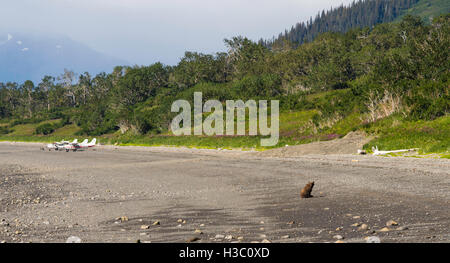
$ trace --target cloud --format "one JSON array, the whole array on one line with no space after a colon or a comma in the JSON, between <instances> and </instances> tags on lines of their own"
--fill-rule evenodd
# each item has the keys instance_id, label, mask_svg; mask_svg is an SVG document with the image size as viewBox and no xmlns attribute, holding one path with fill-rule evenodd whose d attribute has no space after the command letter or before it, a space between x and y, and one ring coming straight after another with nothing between
<instances>
[{"instance_id":1,"label":"cloud","mask_svg":"<svg viewBox=\"0 0 450 263\"><path fill-rule=\"evenodd\" d=\"M9 30L15 29L19 32L40 32L50 34L66 35L99 51L109 55L122 58L134 64L149 64L158 61L168 64L176 64L185 51L193 51L212 53L226 50L222 39L240 35L246 36L256 41L260 38L270 38L289 28L298 22L305 21L311 16L315 16L320 10L352 2L354 0L236 0L74 0L15 0L2 2L2 16L0 16L0 24Z\"/></svg>"}]
</instances>

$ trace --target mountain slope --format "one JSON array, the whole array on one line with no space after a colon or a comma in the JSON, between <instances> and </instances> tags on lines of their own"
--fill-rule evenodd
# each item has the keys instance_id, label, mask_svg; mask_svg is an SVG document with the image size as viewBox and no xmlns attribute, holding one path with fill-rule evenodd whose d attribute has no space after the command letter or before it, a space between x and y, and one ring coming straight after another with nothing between
<instances>
[{"instance_id":1,"label":"mountain slope","mask_svg":"<svg viewBox=\"0 0 450 263\"><path fill-rule=\"evenodd\" d=\"M422 17L426 22L431 22L432 19L442 14L450 13L450 1L446 0L419 0L417 3L407 10L404 11L401 16L399 16L396 20L400 20L405 15L413 15Z\"/></svg>"},{"instance_id":2,"label":"mountain slope","mask_svg":"<svg viewBox=\"0 0 450 263\"><path fill-rule=\"evenodd\" d=\"M12 33L0 34L0 82L14 81L22 83L26 80L31 80L38 83L45 75L57 75L62 74L65 68L80 73L87 71L94 74L104 71L112 71L114 66L126 64L126 62L121 60L110 57L100 53L82 44L65 37L59 36L48 36L28 34Z\"/></svg>"},{"instance_id":3,"label":"mountain slope","mask_svg":"<svg viewBox=\"0 0 450 263\"><path fill-rule=\"evenodd\" d=\"M342 6L328 11L323 11L316 16L315 19L311 19L305 23L299 23L279 35L271 40L259 40L262 44L275 50L279 48L283 48L286 44L296 46L306 42L311 42L318 35L325 32L346 32L353 28L371 27L377 24L395 21L408 14L421 16L428 22L433 17L450 12L450 1L446 0L360 0L346 7Z\"/></svg>"}]
</instances>

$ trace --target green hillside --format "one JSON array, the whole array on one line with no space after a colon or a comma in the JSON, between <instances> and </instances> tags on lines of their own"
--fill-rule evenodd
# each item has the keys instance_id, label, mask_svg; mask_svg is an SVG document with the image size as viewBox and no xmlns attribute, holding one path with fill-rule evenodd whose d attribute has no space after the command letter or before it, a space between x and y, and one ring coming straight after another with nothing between
<instances>
[{"instance_id":1,"label":"green hillside","mask_svg":"<svg viewBox=\"0 0 450 263\"><path fill-rule=\"evenodd\" d=\"M446 14L450 12L450 1L446 0L360 0L354 2L348 6L341 6L319 12L315 17L311 17L308 21L300 22L271 39L267 40L260 39L260 43L274 50L278 50L290 46L296 46L303 43L312 41L319 35L326 32L340 32L344 33L357 28L372 27L378 24L383 23L400 21L406 15L421 16L426 23L431 23L432 19L442 14Z\"/></svg>"},{"instance_id":2,"label":"green hillside","mask_svg":"<svg viewBox=\"0 0 450 263\"><path fill-rule=\"evenodd\" d=\"M221 148L267 149L260 144L261 136L173 136L169 124L178 113L171 112L171 106L175 100L184 100L193 105L194 92L203 92L203 101L216 100L225 105L227 100L278 100L280 107L280 140L274 148L339 138L352 131L363 131L373 136L373 141L364 146L368 150L377 145L384 150L404 148L420 148L420 154L437 153L447 157L449 152L450 74L450 13L436 18L429 24L424 23L422 18L407 15L397 23L385 23L370 27L353 29L345 33L324 33L308 43L275 51L241 36L226 40L228 53L205 54L188 51L176 66L169 66L157 63L148 66L116 67L112 73L92 76L88 73L81 74L77 80L69 70L59 77L46 76L38 85L28 80L24 83L0 83L0 140L51 141L76 137L96 137L103 143L138 145L164 145Z\"/></svg>"},{"instance_id":3,"label":"green hillside","mask_svg":"<svg viewBox=\"0 0 450 263\"><path fill-rule=\"evenodd\" d=\"M400 16L395 21L400 21L402 17L406 15L410 15L419 16L423 18L426 23L431 23L432 19L440 15L450 13L450 1L446 0L419 0L417 3L407 10L402 12Z\"/></svg>"}]
</instances>

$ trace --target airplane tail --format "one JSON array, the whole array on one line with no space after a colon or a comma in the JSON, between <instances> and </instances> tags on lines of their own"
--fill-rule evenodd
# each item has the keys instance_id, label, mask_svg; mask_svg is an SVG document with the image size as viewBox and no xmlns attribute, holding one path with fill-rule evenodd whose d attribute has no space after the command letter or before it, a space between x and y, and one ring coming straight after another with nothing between
<instances>
[{"instance_id":1,"label":"airplane tail","mask_svg":"<svg viewBox=\"0 0 450 263\"><path fill-rule=\"evenodd\" d=\"M97 145L96 144L96 138L95 138L91 141L92 142L88 144L91 146Z\"/></svg>"},{"instance_id":2,"label":"airplane tail","mask_svg":"<svg viewBox=\"0 0 450 263\"><path fill-rule=\"evenodd\" d=\"M78 140L76 139L74 139L72 143L73 144L79 143L78 142Z\"/></svg>"},{"instance_id":3,"label":"airplane tail","mask_svg":"<svg viewBox=\"0 0 450 263\"><path fill-rule=\"evenodd\" d=\"M80 144L87 144L88 143L88 139L86 139Z\"/></svg>"}]
</instances>

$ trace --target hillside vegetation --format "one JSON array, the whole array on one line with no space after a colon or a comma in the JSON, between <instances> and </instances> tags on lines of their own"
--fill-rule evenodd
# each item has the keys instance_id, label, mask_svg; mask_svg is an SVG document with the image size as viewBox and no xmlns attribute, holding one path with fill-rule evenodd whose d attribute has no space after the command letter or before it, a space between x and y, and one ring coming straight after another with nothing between
<instances>
[{"instance_id":1,"label":"hillside vegetation","mask_svg":"<svg viewBox=\"0 0 450 263\"><path fill-rule=\"evenodd\" d=\"M437 9L441 10L438 5L433 5L433 11L428 5L424 5L422 2L437 1L435 0L358 0L347 6L342 5L336 8L320 12L313 18L312 16L307 22L298 23L294 26L270 40L265 40L261 39L260 43L275 50L282 48L287 45L292 46L297 46L306 42L311 42L319 35L325 32L340 32L344 33L352 29L358 28L371 27L378 24L394 21L400 17L411 8L413 8L420 3L420 7L417 8L418 12L410 12L419 15L425 10L429 11L428 13L434 14Z\"/></svg>"},{"instance_id":2,"label":"hillside vegetation","mask_svg":"<svg viewBox=\"0 0 450 263\"><path fill-rule=\"evenodd\" d=\"M420 0L408 9L401 12L400 16L395 21L401 21L402 16L409 15L418 16L422 18L426 23L431 23L434 18L440 16L438 15L446 14L450 12L450 1L446 0Z\"/></svg>"},{"instance_id":3,"label":"hillside vegetation","mask_svg":"<svg viewBox=\"0 0 450 263\"><path fill-rule=\"evenodd\" d=\"M277 147L338 138L351 131L362 130L377 137L364 148L376 145L383 149L420 148L422 152L449 152L449 78L450 14L434 18L432 24L426 24L421 18L407 15L398 23L384 23L373 27L357 28L344 33L323 33L310 42L294 48L287 46L275 51L241 36L225 40L228 49L227 53L207 54L188 52L175 67L157 63L147 66L125 67L119 66L110 74L103 73L95 76L85 73L78 76L68 70L58 78L47 76L37 85L30 81L21 84L13 83L0 83L0 139L5 140L52 140L67 136L100 136L102 142L142 145L180 145L221 148L253 148L262 149L259 136L180 136L172 136L168 126L176 113L171 113L170 107L175 100L184 99L192 103L194 92L203 92L203 101L216 99L223 103L227 100L280 100L280 140Z\"/></svg>"}]
</instances>

